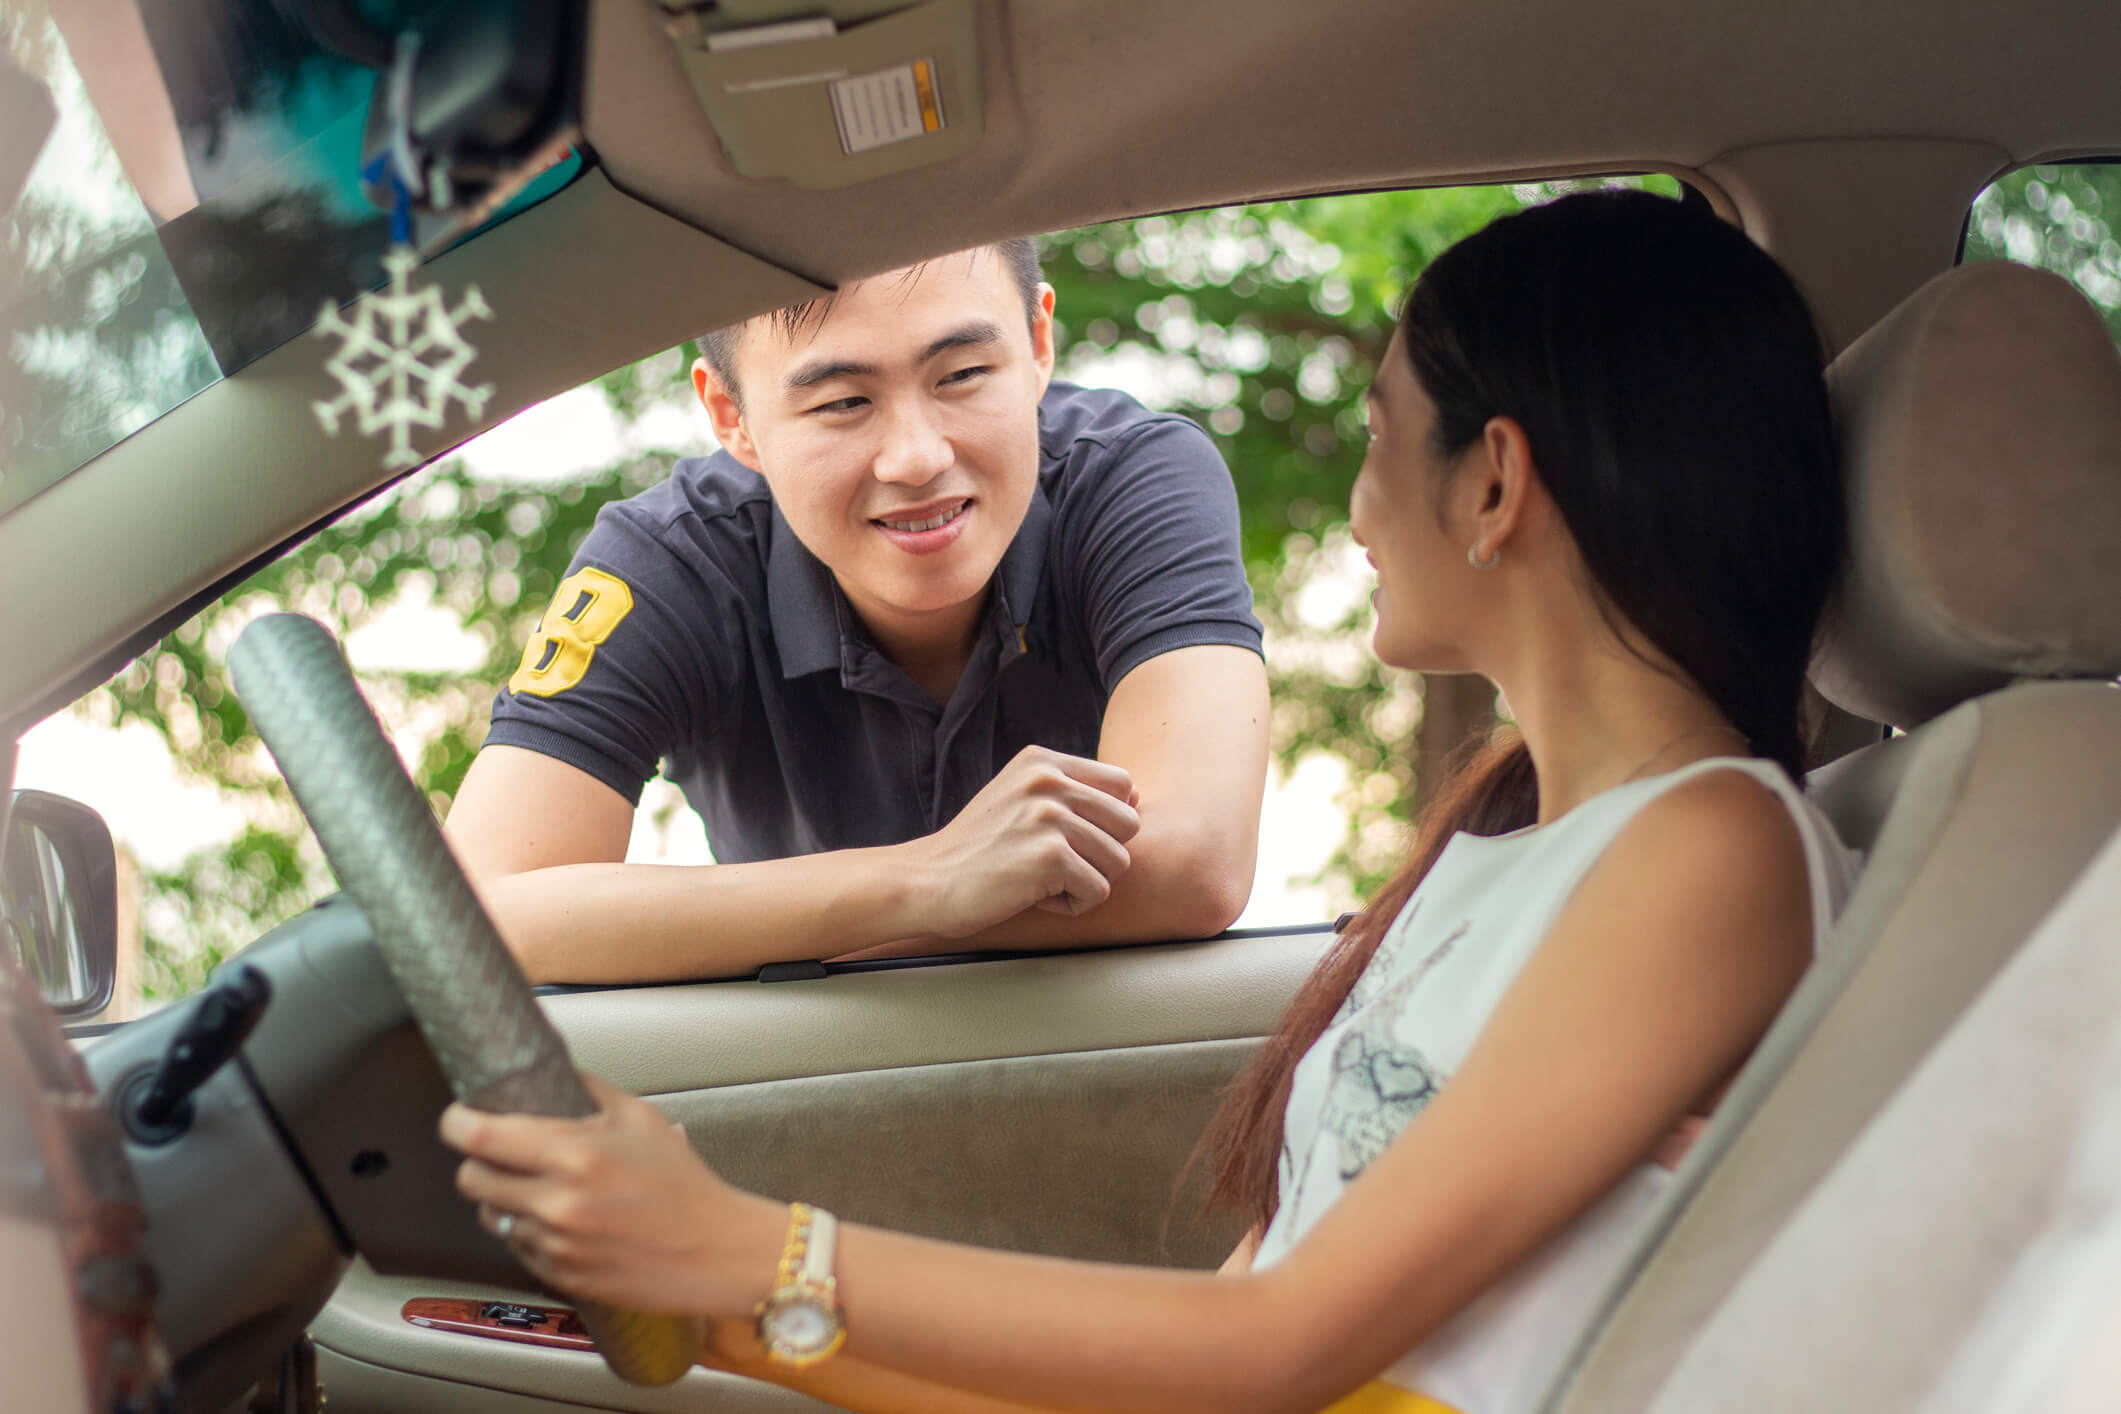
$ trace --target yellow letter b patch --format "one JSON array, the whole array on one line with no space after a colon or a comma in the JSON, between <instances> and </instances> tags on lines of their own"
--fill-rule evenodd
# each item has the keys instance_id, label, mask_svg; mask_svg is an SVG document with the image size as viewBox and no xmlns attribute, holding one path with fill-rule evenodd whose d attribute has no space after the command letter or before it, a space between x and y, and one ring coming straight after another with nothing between
<instances>
[{"instance_id":1,"label":"yellow letter b patch","mask_svg":"<svg viewBox=\"0 0 2121 1414\"><path fill-rule=\"evenodd\" d=\"M606 641L634 604L628 585L604 571L587 567L565 578L557 587L551 604L527 643L520 666L508 681L508 691L552 696L580 684L590 665L597 646Z\"/></svg>"}]
</instances>

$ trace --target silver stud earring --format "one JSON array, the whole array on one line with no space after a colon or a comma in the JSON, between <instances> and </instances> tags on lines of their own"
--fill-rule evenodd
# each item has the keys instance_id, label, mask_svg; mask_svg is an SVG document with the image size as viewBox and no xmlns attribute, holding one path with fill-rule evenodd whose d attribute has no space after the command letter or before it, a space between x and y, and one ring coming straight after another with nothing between
<instances>
[{"instance_id":1,"label":"silver stud earring","mask_svg":"<svg viewBox=\"0 0 2121 1414\"><path fill-rule=\"evenodd\" d=\"M1477 543L1468 549L1468 562L1474 569L1485 570L1493 569L1499 564L1500 558L1499 548L1482 558Z\"/></svg>"}]
</instances>

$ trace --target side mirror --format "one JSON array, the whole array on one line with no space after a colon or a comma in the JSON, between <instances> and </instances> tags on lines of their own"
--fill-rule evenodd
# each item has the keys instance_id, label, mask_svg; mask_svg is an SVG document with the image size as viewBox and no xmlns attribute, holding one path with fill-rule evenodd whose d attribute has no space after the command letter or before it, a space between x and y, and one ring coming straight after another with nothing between
<instances>
[{"instance_id":1,"label":"side mirror","mask_svg":"<svg viewBox=\"0 0 2121 1414\"><path fill-rule=\"evenodd\" d=\"M38 791L15 791L5 836L0 841L0 935L47 1003L62 1017L92 1016L110 1003L116 972L116 877L114 845L107 826L93 809L67 798Z\"/></svg>"}]
</instances>

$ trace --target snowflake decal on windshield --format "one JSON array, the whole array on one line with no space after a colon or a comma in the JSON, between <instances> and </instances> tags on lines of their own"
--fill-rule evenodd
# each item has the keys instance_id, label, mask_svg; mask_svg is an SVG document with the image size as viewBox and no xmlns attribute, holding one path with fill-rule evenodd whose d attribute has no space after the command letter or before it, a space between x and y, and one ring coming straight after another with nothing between
<instances>
[{"instance_id":1,"label":"snowflake decal on windshield","mask_svg":"<svg viewBox=\"0 0 2121 1414\"><path fill-rule=\"evenodd\" d=\"M311 404L327 434L337 436L342 420L350 413L361 436L372 436L387 430L392 437L382 464L391 471L416 466L423 459L410 443L414 427L440 429L451 402L462 403L468 416L476 418L494 391L493 385L466 386L460 376L477 355L460 330L471 319L491 319L493 314L476 287L467 288L455 308L444 305L440 290L432 286L413 288L411 277L421 262L415 250L403 246L390 249L382 259L390 278L387 286L357 301L350 321L329 303L322 311L315 333L344 341L325 368L344 390L332 401Z\"/></svg>"}]
</instances>

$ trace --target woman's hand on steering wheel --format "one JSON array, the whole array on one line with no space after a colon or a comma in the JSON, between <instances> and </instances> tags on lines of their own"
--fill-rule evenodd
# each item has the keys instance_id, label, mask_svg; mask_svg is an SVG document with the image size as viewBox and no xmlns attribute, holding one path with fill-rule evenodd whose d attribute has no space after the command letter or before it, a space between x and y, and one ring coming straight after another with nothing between
<instances>
[{"instance_id":1,"label":"woman's hand on steering wheel","mask_svg":"<svg viewBox=\"0 0 2121 1414\"><path fill-rule=\"evenodd\" d=\"M713 1173L692 1149L682 1130L652 1105L592 1075L583 1075L600 1113L579 1119L493 1114L455 1102L441 1116L440 1137L467 1157L457 1173L460 1192L480 1205L480 1222L508 1242L525 1266L540 1279L577 1298L644 1310L707 1316L747 1316L771 1285L787 1224L786 1207L735 1188Z\"/></svg>"}]
</instances>

